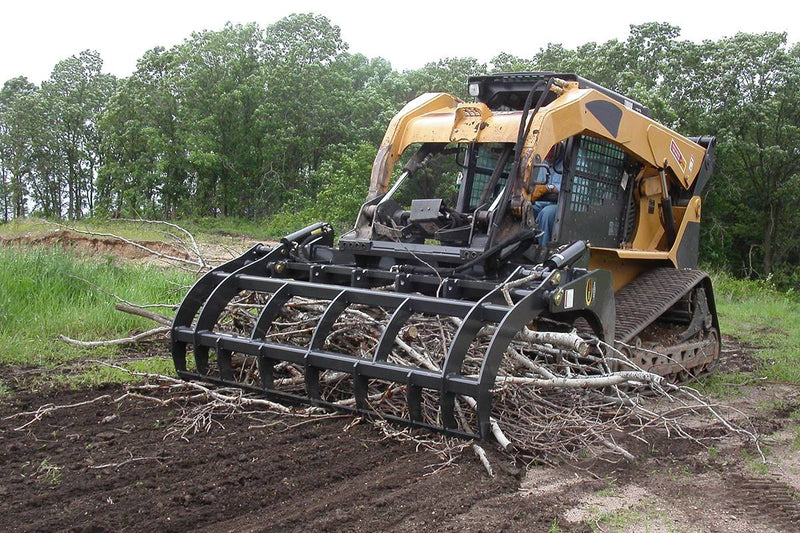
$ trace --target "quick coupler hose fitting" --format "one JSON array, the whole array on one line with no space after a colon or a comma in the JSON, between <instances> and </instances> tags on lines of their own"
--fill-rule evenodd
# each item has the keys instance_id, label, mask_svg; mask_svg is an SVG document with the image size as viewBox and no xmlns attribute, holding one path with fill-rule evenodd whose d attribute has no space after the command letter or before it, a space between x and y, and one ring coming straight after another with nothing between
<instances>
[{"instance_id":1,"label":"quick coupler hose fitting","mask_svg":"<svg viewBox=\"0 0 800 533\"><path fill-rule=\"evenodd\" d=\"M570 266L579 260L586 252L588 248L586 241L579 240L571 244L559 252L552 254L543 264L544 267L552 270L565 268Z\"/></svg>"}]
</instances>

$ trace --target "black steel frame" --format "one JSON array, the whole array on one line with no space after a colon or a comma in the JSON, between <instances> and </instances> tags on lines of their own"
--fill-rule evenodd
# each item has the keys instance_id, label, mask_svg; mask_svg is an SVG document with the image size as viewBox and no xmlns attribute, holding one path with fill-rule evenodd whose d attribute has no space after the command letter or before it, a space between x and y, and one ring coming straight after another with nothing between
<instances>
[{"instance_id":1,"label":"black steel frame","mask_svg":"<svg viewBox=\"0 0 800 533\"><path fill-rule=\"evenodd\" d=\"M588 273L582 269L542 268L537 280L527 287L510 290L512 305L507 303L501 291L503 283L456 279L331 264L318 264L294 259L297 244L320 229L318 224L295 234L275 247L255 246L243 255L205 274L189 291L177 312L172 329L172 355L177 372L181 377L240 387L271 396L373 416L379 416L414 427L433 429L461 437L485 438L489 431L493 387L503 355L518 332L540 313L553 313L552 295L558 287L586 283L582 279L592 275L604 285L610 284L600 273ZM454 317L462 321L451 343L440 371L394 364L387 361L397 335L414 313ZM387 309L392 313L370 359L324 350L324 343L336 321L350 304L360 304ZM331 301L317 323L307 348L267 341L264 336L283 305L296 296ZM271 294L260 313L249 337L214 331L214 327L229 302L244 289ZM367 400L367 383L371 378L405 385L408 418L378 413L371 409ZM351 407L329 403L321 399L319 377L325 369L352 374L355 404ZM462 364L471 344L485 324L497 324L477 378L462 375ZM279 390L274 386L273 368L280 360L295 363L304 367L305 396ZM260 387L248 386L236 381L231 363L234 352L256 357L261 380ZM458 395L473 397L477 403L477 432L459 430L455 414L455 400ZM424 388L438 392L442 427L434 426L423 420L421 401ZM210 349L215 351L220 378L208 375ZM506 280L513 280L532 272L518 266ZM188 345L192 346L196 371L187 370ZM609 321L605 311L588 310L599 323ZM395 290L373 290L388 285Z\"/></svg>"}]
</instances>

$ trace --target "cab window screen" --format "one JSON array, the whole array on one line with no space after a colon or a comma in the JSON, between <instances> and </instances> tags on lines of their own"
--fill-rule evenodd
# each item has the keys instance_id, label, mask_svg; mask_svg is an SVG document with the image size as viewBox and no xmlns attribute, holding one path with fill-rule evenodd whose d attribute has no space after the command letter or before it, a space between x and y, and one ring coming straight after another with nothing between
<instances>
[{"instance_id":1,"label":"cab window screen","mask_svg":"<svg viewBox=\"0 0 800 533\"><path fill-rule=\"evenodd\" d=\"M588 212L590 207L602 205L605 201L616 200L621 192L620 181L624 171L625 155L623 151L617 147L604 141L583 135L580 142L576 160L570 206L570 210L574 212Z\"/></svg>"},{"instance_id":2,"label":"cab window screen","mask_svg":"<svg viewBox=\"0 0 800 533\"><path fill-rule=\"evenodd\" d=\"M473 176L472 186L469 198L469 209L475 209L484 189L487 185L505 147L503 144L478 144L475 150L475 166ZM503 172L494 191L490 192L489 199L493 199L503 187L513 164L513 154L508 159L503 170Z\"/></svg>"}]
</instances>

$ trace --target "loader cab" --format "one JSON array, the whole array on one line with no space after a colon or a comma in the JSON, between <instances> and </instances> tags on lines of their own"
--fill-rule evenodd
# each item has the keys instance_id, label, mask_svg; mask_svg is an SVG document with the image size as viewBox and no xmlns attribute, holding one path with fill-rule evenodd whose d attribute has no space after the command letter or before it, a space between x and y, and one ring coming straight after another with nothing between
<instances>
[{"instance_id":1,"label":"loader cab","mask_svg":"<svg viewBox=\"0 0 800 533\"><path fill-rule=\"evenodd\" d=\"M344 252L353 253L359 266L390 265L393 260L456 265L482 254L516 235L538 231L534 206L530 203L515 206L513 216L509 211L511 189L508 183L516 157L514 142L473 142L428 142L406 145L399 160L392 163L394 177L388 180L386 193L369 198L360 211L354 229L341 237L339 248ZM640 200L634 201L634 186L638 173L636 161L617 145L595 137L580 134L560 141L563 163L561 182L549 242L544 246L528 236L517 248L525 248L523 264L537 261L557 247L578 240L588 241L593 247L620 248L631 242L636 224L636 209L643 209ZM649 115L648 108L575 75L543 72L503 74L469 78L469 93L494 113L518 116L530 94L545 107L554 102L559 94L546 90L546 82L554 76L600 92L642 115ZM528 181L530 195L536 177ZM533 167L533 172L540 173L541 168Z\"/></svg>"},{"instance_id":2,"label":"loader cab","mask_svg":"<svg viewBox=\"0 0 800 533\"><path fill-rule=\"evenodd\" d=\"M419 145L412 148L407 156L419 151L431 152L424 165L407 175L399 174L390 190L371 210L369 235L370 240L463 247L482 250L487 243L491 219L497 212L513 165L514 155L511 143L471 143L434 146ZM556 145L562 178L556 205L556 217L549 249L580 239L589 241L593 246L616 248L630 241L635 222L633 186L638 166L622 149L607 141L579 134ZM543 176L547 164L533 170ZM525 229L522 221L519 230Z\"/></svg>"},{"instance_id":3,"label":"loader cab","mask_svg":"<svg viewBox=\"0 0 800 533\"><path fill-rule=\"evenodd\" d=\"M584 135L580 135L565 140L553 147L550 158L540 167L534 167L531 183L547 183L547 173L558 172L561 176L560 190L556 199L556 216L549 248L584 239L597 247L619 248L631 241L636 221L635 204L633 195L635 178L640 166L618 146L604 140ZM464 177L457 206L459 211L470 214L477 218L477 227L482 227L481 218L491 217L495 212L513 164L513 146L500 144L473 144L467 150L464 165ZM503 164L502 172L498 168L498 164ZM509 152L507 160L502 158ZM493 182L492 175L497 174Z\"/></svg>"},{"instance_id":4,"label":"loader cab","mask_svg":"<svg viewBox=\"0 0 800 533\"><path fill-rule=\"evenodd\" d=\"M589 241L594 247L622 248L632 240L636 222L634 184L639 168L634 159L611 142L585 135L578 135L564 141L564 169L550 248L579 239ZM493 110L520 110L528 94L535 85L552 77L577 83L580 88L594 89L628 108L645 116L650 116L650 111L646 106L573 73L548 72L534 72L502 73L469 77L468 90L470 95ZM545 94L544 107L556 99L556 93ZM538 99L542 92L535 92L534 100Z\"/></svg>"},{"instance_id":5,"label":"loader cab","mask_svg":"<svg viewBox=\"0 0 800 533\"><path fill-rule=\"evenodd\" d=\"M580 135L568 140L565 158L561 192L558 199L556 219L552 240L554 244L566 243L579 239L589 241L593 247L619 248L631 241L636 221L635 204L633 195L635 179L640 166L619 147L607 141L584 135Z\"/></svg>"}]
</instances>

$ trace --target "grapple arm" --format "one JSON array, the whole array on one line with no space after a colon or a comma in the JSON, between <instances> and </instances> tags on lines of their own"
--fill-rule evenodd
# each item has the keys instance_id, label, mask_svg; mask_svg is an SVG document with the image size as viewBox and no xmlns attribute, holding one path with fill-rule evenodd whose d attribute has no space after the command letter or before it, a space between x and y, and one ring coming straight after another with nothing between
<instances>
[{"instance_id":1,"label":"grapple arm","mask_svg":"<svg viewBox=\"0 0 800 533\"><path fill-rule=\"evenodd\" d=\"M239 387L288 400L374 416L376 412L368 397L368 385L373 380L392 383L405 390L405 416L379 414L385 418L411 426L427 428L462 437L482 438L488 435L494 383L504 354L521 329L542 313L553 316L563 313L585 312L599 320L608 320L608 309L613 310L613 299L594 304L575 298L567 307L563 292L591 283L608 284L601 271L591 272L565 264L560 267L543 267L530 271L519 267L502 283L454 279L295 260L297 247L318 232L324 233L325 225L314 225L283 239L276 247L255 246L242 256L203 276L191 290L178 310L172 329L172 354L178 374L185 379L195 379ZM388 361L400 332L415 314L461 321L438 367L410 366ZM338 320L350 305L380 308L389 314L379 339L368 358L326 348L326 342ZM305 346L291 345L268 335L271 326L291 298L307 298L326 303ZM243 291L254 291L266 297L248 336L219 330L218 321L230 302ZM352 402L331 401L320 389L320 375L328 370L350 376ZM473 342L486 325L495 325L477 377L464 372L465 358ZM288 362L303 369L303 392L287 391L276 385L275 368ZM457 396L473 397L477 402L476 427L468 429L458 424L455 405ZM231 363L234 357L254 358L258 371L258 382L243 383ZM424 391L439 397L439 424L423 416L421 405ZM503 290L505 284L528 276L531 281L507 291L511 301L507 300ZM193 346L194 370L187 365L187 349Z\"/></svg>"}]
</instances>

